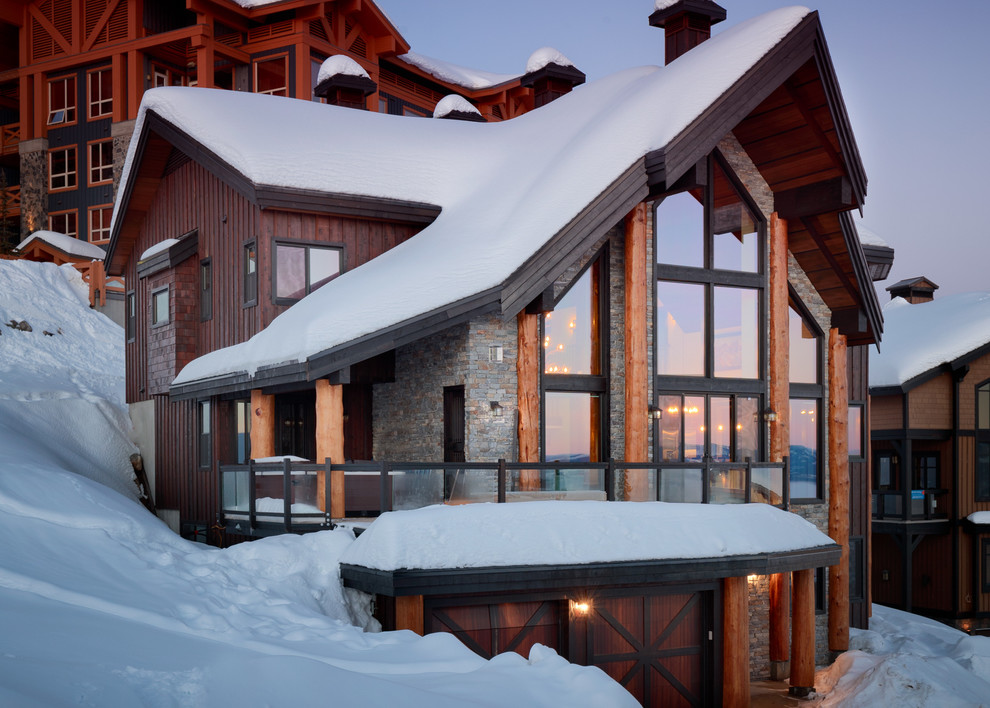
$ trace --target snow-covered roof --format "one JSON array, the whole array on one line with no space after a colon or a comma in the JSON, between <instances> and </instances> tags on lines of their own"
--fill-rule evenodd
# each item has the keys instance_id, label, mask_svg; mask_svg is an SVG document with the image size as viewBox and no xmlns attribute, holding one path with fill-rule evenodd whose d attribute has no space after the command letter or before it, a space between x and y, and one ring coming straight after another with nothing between
<instances>
[{"instance_id":1,"label":"snow-covered roof","mask_svg":"<svg viewBox=\"0 0 990 708\"><path fill-rule=\"evenodd\" d=\"M376 519L343 556L340 561L379 570L465 568L546 565L568 565L628 561L716 558L785 552L834 546L833 541L805 519L765 504L716 505L652 502L536 501L523 503L440 506L386 513Z\"/></svg>"},{"instance_id":2,"label":"snow-covered roof","mask_svg":"<svg viewBox=\"0 0 990 708\"><path fill-rule=\"evenodd\" d=\"M881 237L871 230L857 223L856 227L860 242L864 245L883 247L890 247L888 243L884 241Z\"/></svg>"},{"instance_id":3,"label":"snow-covered roof","mask_svg":"<svg viewBox=\"0 0 990 708\"><path fill-rule=\"evenodd\" d=\"M471 69L413 52L409 52L397 57L401 61L416 67L442 81L472 90L482 90L520 78L520 74L503 74Z\"/></svg>"},{"instance_id":4,"label":"snow-covered roof","mask_svg":"<svg viewBox=\"0 0 990 708\"><path fill-rule=\"evenodd\" d=\"M173 238L168 238L146 249L139 257L139 262L146 260L167 250L179 242L179 239Z\"/></svg>"},{"instance_id":5,"label":"snow-covered roof","mask_svg":"<svg viewBox=\"0 0 990 708\"><path fill-rule=\"evenodd\" d=\"M551 47L542 47L534 52L529 58L526 65L526 73L528 74L539 70L550 64L554 64L565 67L573 67L574 65L563 53Z\"/></svg>"},{"instance_id":6,"label":"snow-covered roof","mask_svg":"<svg viewBox=\"0 0 990 708\"><path fill-rule=\"evenodd\" d=\"M978 512L974 512L967 516L967 519L974 524L990 526L990 511L980 511Z\"/></svg>"},{"instance_id":7,"label":"snow-covered roof","mask_svg":"<svg viewBox=\"0 0 990 708\"><path fill-rule=\"evenodd\" d=\"M341 75L353 76L370 79L368 74L354 59L343 54L339 54L327 58L322 64L319 70L317 80L317 84L321 83L332 76Z\"/></svg>"},{"instance_id":8,"label":"snow-covered roof","mask_svg":"<svg viewBox=\"0 0 990 708\"><path fill-rule=\"evenodd\" d=\"M45 230L40 230L34 232L17 246L17 250L23 250L34 241L44 242L58 249L64 253L84 259L103 260L107 253L100 247L61 233Z\"/></svg>"},{"instance_id":9,"label":"snow-covered roof","mask_svg":"<svg viewBox=\"0 0 990 708\"><path fill-rule=\"evenodd\" d=\"M927 302L912 304L902 298L894 298L883 307L885 326L883 352L870 351L870 387L900 386L914 378L943 364L948 363L990 342L990 292L975 292L950 295Z\"/></svg>"},{"instance_id":10,"label":"snow-covered roof","mask_svg":"<svg viewBox=\"0 0 990 708\"><path fill-rule=\"evenodd\" d=\"M436 106L433 113L433 118L441 118L452 113L464 113L481 115L477 108L463 97L456 94L450 94L439 101Z\"/></svg>"},{"instance_id":11,"label":"snow-covered roof","mask_svg":"<svg viewBox=\"0 0 990 708\"><path fill-rule=\"evenodd\" d=\"M670 66L634 68L589 84L537 110L505 122L413 121L401 117L239 92L173 87L147 91L134 130L138 136L150 111L177 127L255 184L423 203L441 207L440 216L416 236L354 270L346 272L284 312L251 340L198 358L182 369L174 384L203 380L243 371L251 375L258 367L299 361L429 312L495 290L644 156L665 146L695 120L810 13L805 7L789 7L744 22L703 43ZM121 184L127 186L138 140L133 140ZM119 200L113 223L116 230L124 200ZM271 125L293 127L272 132Z\"/></svg>"}]
</instances>

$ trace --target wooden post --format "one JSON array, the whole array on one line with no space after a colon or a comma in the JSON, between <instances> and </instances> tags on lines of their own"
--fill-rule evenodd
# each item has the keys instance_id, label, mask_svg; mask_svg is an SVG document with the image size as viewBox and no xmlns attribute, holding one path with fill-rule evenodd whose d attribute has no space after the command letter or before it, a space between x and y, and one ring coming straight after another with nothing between
<instances>
[{"instance_id":1,"label":"wooden post","mask_svg":"<svg viewBox=\"0 0 990 708\"><path fill-rule=\"evenodd\" d=\"M420 635L424 635L424 608L422 595L414 596L401 596L395 598L395 630L407 629L415 632Z\"/></svg>"},{"instance_id":2,"label":"wooden post","mask_svg":"<svg viewBox=\"0 0 990 708\"><path fill-rule=\"evenodd\" d=\"M848 455L848 394L846 337L835 328L829 330L829 363L828 367L829 389L828 445L829 463L829 535L842 549L839 565L829 567L829 610L828 623L829 649L837 653L848 650L850 613L849 598L849 523L850 485Z\"/></svg>"},{"instance_id":3,"label":"wooden post","mask_svg":"<svg viewBox=\"0 0 990 708\"><path fill-rule=\"evenodd\" d=\"M749 630L749 610L748 605L749 591L747 577L726 577L723 582L723 695L722 705L726 708L746 708L750 705Z\"/></svg>"},{"instance_id":4,"label":"wooden post","mask_svg":"<svg viewBox=\"0 0 990 708\"><path fill-rule=\"evenodd\" d=\"M782 462L789 449L789 306L788 277L788 236L787 223L774 212L770 220L770 259L769 290L770 304L769 345L770 392L768 405L776 414L776 421L770 423L770 462ZM772 679L781 680L789 676L791 576L788 572L771 575L769 603L770 667Z\"/></svg>"},{"instance_id":5,"label":"wooden post","mask_svg":"<svg viewBox=\"0 0 990 708\"><path fill-rule=\"evenodd\" d=\"M647 203L640 202L625 218L625 284L624 332L625 340L625 404L624 425L626 462L648 462L648 428L649 424L647 395L648 387L647 354ZM648 470L625 470L625 501L646 501L648 497Z\"/></svg>"},{"instance_id":6,"label":"wooden post","mask_svg":"<svg viewBox=\"0 0 990 708\"><path fill-rule=\"evenodd\" d=\"M251 393L251 409L252 413L250 437L251 443L251 455L253 459L267 458L275 455L274 442L275 425L274 416L274 396L263 394L260 389L253 389Z\"/></svg>"},{"instance_id":7,"label":"wooden post","mask_svg":"<svg viewBox=\"0 0 990 708\"><path fill-rule=\"evenodd\" d=\"M344 463L343 385L333 385L326 379L317 379L316 384L316 433L317 461L322 463L329 457L332 463L339 464ZM345 501L344 474L342 470L336 470L331 473L331 518L341 519L345 517ZM326 510L325 488L325 472L320 472L318 505L321 510Z\"/></svg>"},{"instance_id":8,"label":"wooden post","mask_svg":"<svg viewBox=\"0 0 990 708\"><path fill-rule=\"evenodd\" d=\"M791 648L791 665L789 694L804 698L814 690L815 668L815 619L814 596L814 569L806 569L793 572L793 606Z\"/></svg>"},{"instance_id":9,"label":"wooden post","mask_svg":"<svg viewBox=\"0 0 990 708\"><path fill-rule=\"evenodd\" d=\"M518 412L517 429L519 456L519 462L539 462L539 314L528 314L523 311L517 315L517 345L518 353L517 362ZM520 488L526 490L538 490L541 483L538 470L522 470L520 474Z\"/></svg>"}]
</instances>

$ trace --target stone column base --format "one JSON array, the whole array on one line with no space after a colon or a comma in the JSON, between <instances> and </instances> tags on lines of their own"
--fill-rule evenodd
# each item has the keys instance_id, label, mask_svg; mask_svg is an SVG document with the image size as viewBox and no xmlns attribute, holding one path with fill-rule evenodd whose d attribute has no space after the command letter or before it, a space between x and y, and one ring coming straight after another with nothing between
<instances>
[{"instance_id":1,"label":"stone column base","mask_svg":"<svg viewBox=\"0 0 990 708\"><path fill-rule=\"evenodd\" d=\"M770 678L775 681L783 681L788 679L790 675L790 664L789 660L785 660L781 661L770 661Z\"/></svg>"}]
</instances>

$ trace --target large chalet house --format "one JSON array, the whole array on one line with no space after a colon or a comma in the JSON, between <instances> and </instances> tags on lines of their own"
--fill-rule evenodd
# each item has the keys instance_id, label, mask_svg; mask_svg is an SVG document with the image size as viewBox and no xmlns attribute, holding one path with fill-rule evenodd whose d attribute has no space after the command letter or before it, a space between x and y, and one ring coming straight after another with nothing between
<instances>
[{"instance_id":1,"label":"large chalet house","mask_svg":"<svg viewBox=\"0 0 990 708\"><path fill-rule=\"evenodd\" d=\"M871 428L873 459L873 600L935 617L968 631L987 631L990 626L990 293L964 293L935 298L938 285L926 277L904 279L887 288L892 300L883 308L890 335L882 351L871 354L870 384L873 409Z\"/></svg>"},{"instance_id":2,"label":"large chalet house","mask_svg":"<svg viewBox=\"0 0 990 708\"><path fill-rule=\"evenodd\" d=\"M384 627L453 632L483 655L514 649L526 654L534 636L576 661L601 665L649 705L748 705L749 675L788 675L797 695L813 688L815 662L847 647L849 622L862 627L868 614L868 462L849 458L850 419L861 446L866 419L865 352L880 337L882 320L867 261L848 212L864 204L866 181L817 14L801 7L778 10L708 37L726 11L708 0L661 2L649 20L666 34L667 65L624 71L569 91L549 91L537 109L498 124L471 120L471 110L455 110L442 119L416 119L250 93L171 87L145 93L121 182L107 258L109 272L127 281L127 395L146 459L154 466L156 503L183 533L206 536L212 527L243 536L319 527L423 503L560 499L728 503L750 501L781 516L781 535L802 517L830 537L803 547L733 556L485 570L344 569L344 583L377 594ZM547 64L528 67L551 88L574 72L548 55ZM329 72L319 85L348 88L355 74ZM590 594L603 603L568 611L567 602ZM705 535L700 516L686 528Z\"/></svg>"}]
</instances>

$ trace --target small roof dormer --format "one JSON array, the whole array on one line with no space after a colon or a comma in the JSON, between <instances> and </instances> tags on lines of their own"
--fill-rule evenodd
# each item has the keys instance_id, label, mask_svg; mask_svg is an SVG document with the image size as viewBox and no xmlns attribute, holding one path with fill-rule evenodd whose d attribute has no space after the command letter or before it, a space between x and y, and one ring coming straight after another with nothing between
<instances>
[{"instance_id":1,"label":"small roof dormer","mask_svg":"<svg viewBox=\"0 0 990 708\"><path fill-rule=\"evenodd\" d=\"M326 59L321 66L317 78L317 84L314 88L314 95L326 99L328 104L364 110L367 109L366 98L377 90L377 85L356 61L345 55L335 55Z\"/></svg>"},{"instance_id":2,"label":"small roof dormer","mask_svg":"<svg viewBox=\"0 0 990 708\"><path fill-rule=\"evenodd\" d=\"M655 10L649 17L650 26L665 28L665 64L669 64L676 59L711 36L711 26L726 19L726 10L711 0L655 0Z\"/></svg>"},{"instance_id":3,"label":"small roof dormer","mask_svg":"<svg viewBox=\"0 0 990 708\"><path fill-rule=\"evenodd\" d=\"M479 110L465 98L457 94L450 94L439 101L436 106L433 113L433 117L439 119L446 119L467 121L474 122L486 122Z\"/></svg>"},{"instance_id":4,"label":"small roof dormer","mask_svg":"<svg viewBox=\"0 0 990 708\"><path fill-rule=\"evenodd\" d=\"M928 302L934 300L934 291L940 287L932 281L923 276L911 278L902 280L886 288L892 299L900 297L913 304Z\"/></svg>"},{"instance_id":5,"label":"small roof dormer","mask_svg":"<svg viewBox=\"0 0 990 708\"><path fill-rule=\"evenodd\" d=\"M558 50L546 46L533 53L527 62L526 73L521 79L521 86L534 88L534 108L538 108L569 92L575 87L584 83L586 78L585 74L576 68L574 64Z\"/></svg>"}]
</instances>

